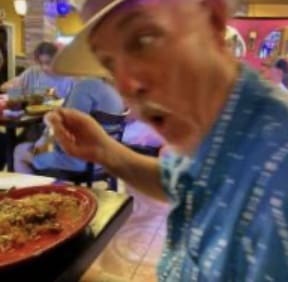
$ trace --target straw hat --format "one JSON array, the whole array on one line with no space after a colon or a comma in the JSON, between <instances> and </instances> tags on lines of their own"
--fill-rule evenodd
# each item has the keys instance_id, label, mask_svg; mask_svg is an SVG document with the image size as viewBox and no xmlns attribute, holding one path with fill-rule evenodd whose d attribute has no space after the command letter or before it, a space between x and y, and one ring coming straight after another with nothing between
<instances>
[{"instance_id":1,"label":"straw hat","mask_svg":"<svg viewBox=\"0 0 288 282\"><path fill-rule=\"evenodd\" d=\"M121 3L128 0L102 0L98 1L92 0L85 1L81 0L77 2L77 6L83 10L87 9L87 7L93 7L93 11L94 15L87 23L84 27L71 43L64 48L56 57L53 63L53 70L57 73L66 75L81 76L88 76L109 77L110 75L106 69L102 67L91 50L88 43L88 37L91 31L96 24L106 15L114 8Z\"/></svg>"}]
</instances>

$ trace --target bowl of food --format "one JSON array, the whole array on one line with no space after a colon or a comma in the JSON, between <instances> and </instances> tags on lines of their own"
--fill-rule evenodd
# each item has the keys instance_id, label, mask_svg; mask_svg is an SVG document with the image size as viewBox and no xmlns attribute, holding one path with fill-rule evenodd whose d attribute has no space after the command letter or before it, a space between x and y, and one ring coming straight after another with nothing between
<instances>
[{"instance_id":1,"label":"bowl of food","mask_svg":"<svg viewBox=\"0 0 288 282\"><path fill-rule=\"evenodd\" d=\"M30 94L32 95L27 95L27 104L31 106L32 105L41 105L43 104L45 99L43 95L39 94Z\"/></svg>"},{"instance_id":2,"label":"bowl of food","mask_svg":"<svg viewBox=\"0 0 288 282\"><path fill-rule=\"evenodd\" d=\"M96 199L93 193L87 189L77 187L50 185L41 186L17 189L12 189L8 192L3 192L0 196L0 271L10 267L18 265L43 255L49 251L63 244L74 237L86 228L95 215L97 207Z\"/></svg>"},{"instance_id":3,"label":"bowl of food","mask_svg":"<svg viewBox=\"0 0 288 282\"><path fill-rule=\"evenodd\" d=\"M26 107L26 113L29 115L43 115L50 111L55 109L55 106L53 106L44 104L42 105L31 105Z\"/></svg>"}]
</instances>

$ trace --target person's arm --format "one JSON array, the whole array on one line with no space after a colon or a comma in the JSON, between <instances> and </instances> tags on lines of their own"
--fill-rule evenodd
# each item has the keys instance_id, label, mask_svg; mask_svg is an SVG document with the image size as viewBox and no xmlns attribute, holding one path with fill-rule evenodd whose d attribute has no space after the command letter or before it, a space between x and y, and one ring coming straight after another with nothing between
<instances>
[{"instance_id":1,"label":"person's arm","mask_svg":"<svg viewBox=\"0 0 288 282\"><path fill-rule=\"evenodd\" d=\"M60 109L50 113L46 116L45 120L48 125L52 127L55 137L65 152L77 158L81 158L87 161L101 164L110 172L114 175L119 177L131 185L137 190L155 199L162 201L168 201L166 195L161 184L161 177L160 164L158 159L141 155L134 152L112 138L105 131L92 117L75 110L67 109Z\"/></svg>"},{"instance_id":2,"label":"person's arm","mask_svg":"<svg viewBox=\"0 0 288 282\"><path fill-rule=\"evenodd\" d=\"M113 174L123 179L141 192L160 201L165 201L166 198L162 189L160 181L161 180L159 163L158 159L144 156L136 153L117 142L110 141L111 147L106 149L107 155L101 159L102 165ZM97 91L106 91L107 88L103 87L101 83L97 83L88 81L82 81L77 84L66 103L65 107L77 109L83 112L89 113L92 109L93 101L91 95L95 95L96 98ZM96 156L93 162L99 162L99 158Z\"/></svg>"},{"instance_id":3,"label":"person's arm","mask_svg":"<svg viewBox=\"0 0 288 282\"><path fill-rule=\"evenodd\" d=\"M15 77L10 80L3 83L0 87L1 91L6 92L10 89L13 88L18 87L22 84L21 83L19 79L19 77Z\"/></svg>"},{"instance_id":4,"label":"person's arm","mask_svg":"<svg viewBox=\"0 0 288 282\"><path fill-rule=\"evenodd\" d=\"M102 164L105 166L108 171L124 180L137 190L142 193L155 199L166 202L167 201L167 197L163 190L161 182L160 163L159 159L142 155L134 152L116 141L110 139L110 144L105 151L105 155L103 158Z\"/></svg>"},{"instance_id":5,"label":"person's arm","mask_svg":"<svg viewBox=\"0 0 288 282\"><path fill-rule=\"evenodd\" d=\"M6 82L1 85L1 90L5 92L6 92L10 89L17 88L22 88L23 90L28 88L29 81L32 77L34 74L34 69L35 68L31 67L27 69L20 75Z\"/></svg>"}]
</instances>

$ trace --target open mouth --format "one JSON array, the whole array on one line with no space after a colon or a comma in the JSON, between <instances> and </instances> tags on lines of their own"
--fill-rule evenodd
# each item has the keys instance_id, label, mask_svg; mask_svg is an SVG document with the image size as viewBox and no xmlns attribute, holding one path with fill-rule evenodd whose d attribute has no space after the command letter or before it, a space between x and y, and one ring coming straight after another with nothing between
<instances>
[{"instance_id":1,"label":"open mouth","mask_svg":"<svg viewBox=\"0 0 288 282\"><path fill-rule=\"evenodd\" d=\"M151 103L147 104L141 109L141 116L148 122L158 129L163 128L166 123L166 121L171 114L171 112L163 107L157 104Z\"/></svg>"},{"instance_id":2,"label":"open mouth","mask_svg":"<svg viewBox=\"0 0 288 282\"><path fill-rule=\"evenodd\" d=\"M164 124L165 119L164 116L156 115L155 116L151 116L150 119L150 123L154 124L155 126L160 127Z\"/></svg>"}]
</instances>

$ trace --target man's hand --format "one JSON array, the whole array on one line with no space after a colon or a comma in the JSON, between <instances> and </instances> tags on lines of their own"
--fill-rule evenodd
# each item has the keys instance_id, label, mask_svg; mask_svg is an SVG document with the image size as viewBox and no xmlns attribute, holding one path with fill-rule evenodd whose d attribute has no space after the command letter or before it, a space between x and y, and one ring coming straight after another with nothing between
<instances>
[{"instance_id":1,"label":"man's hand","mask_svg":"<svg viewBox=\"0 0 288 282\"><path fill-rule=\"evenodd\" d=\"M60 109L48 114L45 119L49 126L51 126L54 132L56 139L67 153L75 157L83 159L88 161L102 163L105 161L105 156L109 150L109 146L113 140L95 120L88 115L72 109Z\"/></svg>"}]
</instances>

